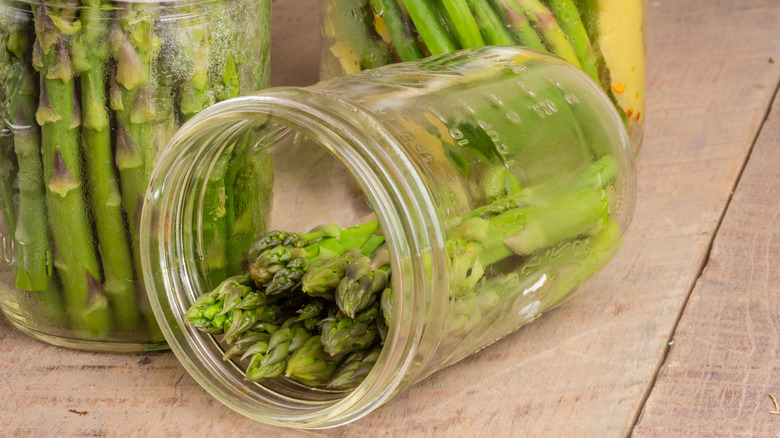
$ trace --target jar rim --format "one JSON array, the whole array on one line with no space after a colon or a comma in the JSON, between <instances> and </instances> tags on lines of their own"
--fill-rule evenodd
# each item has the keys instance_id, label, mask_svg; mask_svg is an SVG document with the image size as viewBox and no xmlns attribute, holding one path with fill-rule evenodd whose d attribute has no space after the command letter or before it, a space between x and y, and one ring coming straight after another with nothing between
<instances>
[{"instance_id":1,"label":"jar rim","mask_svg":"<svg viewBox=\"0 0 780 438\"><path fill-rule=\"evenodd\" d=\"M412 360L427 326L441 325L441 318L430 316L430 285L436 281L422 267L421 256L443 262L443 235L428 193L407 186L409 173L415 173L414 166L402 152L397 140L379 123L371 124L375 131L367 135L365 124L355 125L341 115L358 113L374 122L376 118L368 111L327 95L327 105L311 90L279 87L217 104L200 113L180 129L160 156L144 203L141 221L141 251L147 290L153 310L171 348L190 374L208 391L226 405L248 417L270 424L306 428L327 428L354 421L378 407L414 379ZM173 211L158 209L163 204L172 201L168 179L177 176L170 167L183 164L180 157L182 148L192 147L200 132L204 129L272 116L292 129L310 138L337 158L359 184L383 229L391 256L394 292L393 322L376 366L361 385L335 401L311 404L301 409L291 408L298 400L277 394L254 398L245 383L237 382L235 365L215 357L215 346L204 341L205 336L188 326L182 316L190 304L179 288L187 285L174 278L160 279L157 274L175 274L168 265L171 261L167 239L175 228L168 222ZM270 407L269 403L283 399L288 408ZM269 390L260 384L252 389L261 392ZM160 227L158 221L166 221L166 228ZM155 238L161 243L157 248L153 244Z\"/></svg>"}]
</instances>

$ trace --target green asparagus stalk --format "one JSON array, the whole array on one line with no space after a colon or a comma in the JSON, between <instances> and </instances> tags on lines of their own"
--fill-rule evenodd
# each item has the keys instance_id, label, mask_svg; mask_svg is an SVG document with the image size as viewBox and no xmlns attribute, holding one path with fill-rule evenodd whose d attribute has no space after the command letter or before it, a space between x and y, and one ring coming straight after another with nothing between
<instances>
[{"instance_id":1,"label":"green asparagus stalk","mask_svg":"<svg viewBox=\"0 0 780 438\"><path fill-rule=\"evenodd\" d=\"M469 0L469 5L473 12L478 26L482 31L485 42L489 45L513 45L515 42L512 37L507 28L502 21L498 13L493 9L488 0Z\"/></svg>"},{"instance_id":2,"label":"green asparagus stalk","mask_svg":"<svg viewBox=\"0 0 780 438\"><path fill-rule=\"evenodd\" d=\"M292 318L271 335L265 352L259 352L253 355L246 372L246 379L252 381L258 381L263 379L276 377L282 375L285 371L288 365L288 356L300 349L314 336L304 327Z\"/></svg>"},{"instance_id":3,"label":"green asparagus stalk","mask_svg":"<svg viewBox=\"0 0 780 438\"><path fill-rule=\"evenodd\" d=\"M74 58L74 65L80 74L82 110L82 142L86 160L86 172L93 216L95 221L99 251L105 276L104 288L116 318L118 329L124 331L137 331L141 330L136 293L132 257L121 207L121 196L114 170L114 160L111 141L110 123L107 105L105 72L109 53L106 43L109 34L107 10L111 6L104 0L82 0L81 20L82 29L73 51L80 56Z\"/></svg>"},{"instance_id":4,"label":"green asparagus stalk","mask_svg":"<svg viewBox=\"0 0 780 438\"><path fill-rule=\"evenodd\" d=\"M303 324L309 331L314 332L318 329L318 324L321 318L321 316L326 306L325 302L319 299L315 299L302 308L297 318L297 321Z\"/></svg>"},{"instance_id":5,"label":"green asparagus stalk","mask_svg":"<svg viewBox=\"0 0 780 438\"><path fill-rule=\"evenodd\" d=\"M474 16L466 0L447 0L440 2L441 8L445 11L453 26L453 32L461 48L470 48L484 46L485 42L482 38L481 33Z\"/></svg>"},{"instance_id":6,"label":"green asparagus stalk","mask_svg":"<svg viewBox=\"0 0 780 438\"><path fill-rule=\"evenodd\" d=\"M420 49L416 37L412 34L411 23L400 8L396 0L375 0L375 4L377 4L382 14L375 12L384 23L386 27L394 49L401 61L409 61L419 59L424 56Z\"/></svg>"},{"instance_id":7,"label":"green asparagus stalk","mask_svg":"<svg viewBox=\"0 0 780 438\"><path fill-rule=\"evenodd\" d=\"M267 344L270 339L271 334L262 332L258 333L252 332L245 332L239 339L232 343L230 347L226 350L223 356L223 360L228 360L234 358L240 357L250 352L251 356L250 348L255 347L259 351L261 350L260 345L264 344L262 347L262 351L267 351Z\"/></svg>"},{"instance_id":8,"label":"green asparagus stalk","mask_svg":"<svg viewBox=\"0 0 780 438\"><path fill-rule=\"evenodd\" d=\"M320 297L331 300L334 299L334 292L340 283L346 273L346 268L352 260L363 255L362 251L356 248L346 251L342 256L337 257L321 259L311 264L302 279L302 288L303 292L313 297Z\"/></svg>"},{"instance_id":9,"label":"green asparagus stalk","mask_svg":"<svg viewBox=\"0 0 780 438\"><path fill-rule=\"evenodd\" d=\"M6 230L6 236L14 237L16 228L15 194L14 184L18 170L17 158L14 153L14 143L12 129L6 124L13 121L8 112L13 110L12 106L14 82L19 82L18 78L22 75L24 65L21 59L9 50L9 39L15 38L14 23L4 17L0 17L0 170L4 178L0 183L0 210Z\"/></svg>"},{"instance_id":10,"label":"green asparagus stalk","mask_svg":"<svg viewBox=\"0 0 780 438\"><path fill-rule=\"evenodd\" d=\"M351 318L355 318L357 313L362 311L372 305L377 299L377 294L385 289L389 280L390 257L388 249L381 249L371 258L366 256L354 258L345 269L345 275L336 289L335 298L336 304L343 313Z\"/></svg>"},{"instance_id":11,"label":"green asparagus stalk","mask_svg":"<svg viewBox=\"0 0 780 438\"><path fill-rule=\"evenodd\" d=\"M23 238L18 244L17 283L28 290L46 290L48 279L45 268L45 264L48 245L45 220L39 222L43 234L41 238L29 239L27 233L27 229L34 228L35 222L26 228L21 215L27 216L31 210L29 209L31 196L37 196L39 209L34 212L45 214L45 206L43 202L43 189L41 173L40 154L37 127L32 126L32 115L35 111L35 104L38 89L34 75L26 64L32 44L27 34L20 25L0 15L0 108L5 109L0 115L4 118L0 129L0 148L0 166L3 170L4 180L0 185L0 206L9 236ZM18 176L19 201L18 211L14 204L15 192L13 185ZM30 250L34 251L39 258L36 263L29 259ZM46 250L36 251L40 247L35 244L46 244ZM29 180L33 177L39 177L35 182ZM17 232L17 218L20 228Z\"/></svg>"},{"instance_id":12,"label":"green asparagus stalk","mask_svg":"<svg viewBox=\"0 0 780 438\"><path fill-rule=\"evenodd\" d=\"M522 13L526 16L529 21L541 34L544 38L549 50L553 53L568 61L579 68L582 68L580 63L573 49L561 27L552 13L540 0L511 0L510 5L515 12Z\"/></svg>"},{"instance_id":13,"label":"green asparagus stalk","mask_svg":"<svg viewBox=\"0 0 780 438\"><path fill-rule=\"evenodd\" d=\"M558 22L565 33L568 40L571 45L583 71L596 81L598 82L599 78L596 55L593 50L590 39L583 23L579 11L572 0L548 0L549 7L556 17Z\"/></svg>"},{"instance_id":14,"label":"green asparagus stalk","mask_svg":"<svg viewBox=\"0 0 780 438\"><path fill-rule=\"evenodd\" d=\"M185 121L214 103L211 93L211 86L209 78L209 54L210 50L209 37L209 30L206 22L202 18L198 18L178 26L180 46L182 53L181 61L186 67L186 75L180 82L178 87L179 107L182 116ZM183 11L192 13L195 17L203 17L204 11L193 5Z\"/></svg>"},{"instance_id":15,"label":"green asparagus stalk","mask_svg":"<svg viewBox=\"0 0 780 438\"><path fill-rule=\"evenodd\" d=\"M134 270L139 288L138 304L152 339L162 341L162 335L143 291L143 275L140 256L140 231L138 222L152 164L156 156L157 143L154 122L159 120L161 110L157 107L158 83L152 81L153 66L158 57L161 41L154 31L153 23L159 12L156 7L139 3L132 3L118 11L109 36L113 55L116 60L115 74L109 78L110 106L115 112L117 121L115 145L115 160L119 175L122 203L128 222Z\"/></svg>"},{"instance_id":16,"label":"green asparagus stalk","mask_svg":"<svg viewBox=\"0 0 780 438\"><path fill-rule=\"evenodd\" d=\"M458 48L440 19L438 13L429 0L402 0L404 5L410 16L420 36L424 42L428 50L432 55L451 52Z\"/></svg>"},{"instance_id":17,"label":"green asparagus stalk","mask_svg":"<svg viewBox=\"0 0 780 438\"><path fill-rule=\"evenodd\" d=\"M343 390L353 389L359 385L366 377L377 361L381 352L381 347L377 347L370 350L360 351L354 352L350 354L332 376L327 385L329 388Z\"/></svg>"},{"instance_id":18,"label":"green asparagus stalk","mask_svg":"<svg viewBox=\"0 0 780 438\"><path fill-rule=\"evenodd\" d=\"M350 249L363 246L378 231L378 221L372 221L341 230L333 223L316 229L306 234L293 233L287 237L286 242L278 246L266 247L262 239L253 246L254 253L259 253L251 268L252 276L259 287L264 287L273 282L277 284L287 283L288 276L295 276L294 285L283 290L289 290L296 286L302 277L301 273L312 263L322 258L330 258L340 256ZM291 263L296 263L289 270L287 266ZM294 261L300 258L304 261ZM262 247L262 252L257 251ZM275 278L278 273L279 279Z\"/></svg>"},{"instance_id":19,"label":"green asparagus stalk","mask_svg":"<svg viewBox=\"0 0 780 438\"><path fill-rule=\"evenodd\" d=\"M332 356L325 351L322 344L317 337L311 337L307 341L301 348L294 352L287 362L284 375L289 378L309 386L319 386L328 384L331 380L334 374L345 357L344 355Z\"/></svg>"},{"instance_id":20,"label":"green asparagus stalk","mask_svg":"<svg viewBox=\"0 0 780 438\"><path fill-rule=\"evenodd\" d=\"M250 133L234 147L229 163L225 180L226 206L227 253L228 273L235 274L248 271L251 257L249 251L256 237L256 230L264 226L268 219L271 209L273 178L273 156L263 149L259 151L251 146L263 141L262 136Z\"/></svg>"},{"instance_id":21,"label":"green asparagus stalk","mask_svg":"<svg viewBox=\"0 0 780 438\"><path fill-rule=\"evenodd\" d=\"M2 128L0 131L0 172L2 172L3 179L0 183L0 213L2 216L8 236L14 236L16 229L16 215L14 201L16 194L13 184L16 178L18 171L18 166L16 157L14 151L13 137L9 130Z\"/></svg>"},{"instance_id":22,"label":"green asparagus stalk","mask_svg":"<svg viewBox=\"0 0 780 438\"><path fill-rule=\"evenodd\" d=\"M40 136L37 128L34 124L35 100L37 89L32 74L28 72L25 76L21 94L12 117L14 124L14 146L19 165L18 182L19 193L18 218L18 226L15 233L17 266L15 286L21 289L33 291L46 291L50 284L50 269L52 257L46 221L45 188L43 184L43 167L40 148Z\"/></svg>"},{"instance_id":23,"label":"green asparagus stalk","mask_svg":"<svg viewBox=\"0 0 780 438\"><path fill-rule=\"evenodd\" d=\"M46 191L43 181L43 166L40 145L40 134L34 120L37 103L37 84L31 66L28 66L22 79L16 111L10 114L14 124L13 132L14 147L19 164L18 185L19 192L18 211L18 226L15 233L16 247L16 274L15 287L35 292L30 308L37 310L54 325L67 326L68 319L57 284L52 280L53 260L48 231L46 203Z\"/></svg>"},{"instance_id":24,"label":"green asparagus stalk","mask_svg":"<svg viewBox=\"0 0 780 438\"><path fill-rule=\"evenodd\" d=\"M204 198L204 217L202 223L202 246L204 254L204 264L208 274L208 278L214 283L227 276L228 263L227 258L227 218L229 205L227 202L225 181L232 152L232 148L229 150L219 156L211 170L205 189Z\"/></svg>"},{"instance_id":25,"label":"green asparagus stalk","mask_svg":"<svg viewBox=\"0 0 780 438\"><path fill-rule=\"evenodd\" d=\"M392 318L393 296L392 286L390 285L381 293L380 303L380 307L384 321L389 326Z\"/></svg>"},{"instance_id":26,"label":"green asparagus stalk","mask_svg":"<svg viewBox=\"0 0 780 438\"><path fill-rule=\"evenodd\" d=\"M493 7L511 33L518 44L528 47L540 50L545 50L545 47L540 37L531 26L528 19L516 5L514 0L490 0Z\"/></svg>"},{"instance_id":27,"label":"green asparagus stalk","mask_svg":"<svg viewBox=\"0 0 780 438\"><path fill-rule=\"evenodd\" d=\"M329 316L322 321L322 333L320 339L325 351L332 356L349 353L353 351L360 350L371 346L374 341L378 336L375 320L379 312L378 306L374 306L357 314L353 319L339 311L332 312Z\"/></svg>"},{"instance_id":28,"label":"green asparagus stalk","mask_svg":"<svg viewBox=\"0 0 780 438\"><path fill-rule=\"evenodd\" d=\"M276 320L280 312L280 308L273 304L273 300L268 298L264 293L253 289L254 285L249 275L241 275L227 278L215 289L211 292L203 295L191 306L186 315L189 322L200 330L211 333L225 333L228 338L233 338L250 329L258 323L269 323Z\"/></svg>"},{"instance_id":29,"label":"green asparagus stalk","mask_svg":"<svg viewBox=\"0 0 780 438\"><path fill-rule=\"evenodd\" d=\"M18 197L10 190L6 192L10 203L4 210L7 229L15 241L15 287L33 292L29 297L30 302L22 305L22 309L34 309L37 317L42 317L53 324L65 327L68 319L56 283L50 280L52 267L52 256L46 219L46 194L43 182L43 169L40 146L40 134L34 119L38 98L38 80L31 64L31 55L34 36L27 33L24 23L0 16L0 94L3 94L4 120L8 122L7 145L16 156L11 164L11 157L4 157L3 165L7 173L6 184L15 185L18 190ZM22 295L19 299L28 299L28 295ZM17 162L18 172L14 170Z\"/></svg>"},{"instance_id":30,"label":"green asparagus stalk","mask_svg":"<svg viewBox=\"0 0 780 438\"><path fill-rule=\"evenodd\" d=\"M75 89L68 40L80 30L80 23L75 18L77 8L73 2L67 2L54 9L43 2L36 12L36 43L40 51L40 97L36 119L41 128L44 176L47 186L47 206L50 217L68 219L49 222L55 246L54 264L59 272L66 304L75 330L94 337L103 337L112 329L110 317L101 315L109 313L107 299L102 289L94 284L100 284L101 274L92 239L91 224L87 215L88 209L85 200L82 173L79 134L81 116Z\"/></svg>"}]
</instances>

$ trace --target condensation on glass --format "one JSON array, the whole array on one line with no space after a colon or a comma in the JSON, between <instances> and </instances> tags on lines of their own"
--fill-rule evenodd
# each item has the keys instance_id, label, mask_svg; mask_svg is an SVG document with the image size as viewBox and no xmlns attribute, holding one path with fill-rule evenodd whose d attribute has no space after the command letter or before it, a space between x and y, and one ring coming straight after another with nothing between
<instances>
[{"instance_id":1,"label":"condensation on glass","mask_svg":"<svg viewBox=\"0 0 780 438\"><path fill-rule=\"evenodd\" d=\"M143 284L138 225L145 191L157 156L180 125L210 104L268 86L269 0L232 0L115 2L110 0L0 1L0 190L2 259L0 263L0 308L14 325L31 336L61 346L88 350L131 351L165 348L165 342L151 312Z\"/></svg>"}]
</instances>

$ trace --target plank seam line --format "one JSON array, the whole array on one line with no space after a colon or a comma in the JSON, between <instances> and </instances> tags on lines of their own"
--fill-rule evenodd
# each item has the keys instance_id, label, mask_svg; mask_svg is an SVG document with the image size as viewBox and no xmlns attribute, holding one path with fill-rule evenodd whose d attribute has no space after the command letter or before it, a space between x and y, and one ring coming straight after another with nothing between
<instances>
[{"instance_id":1,"label":"plank seam line","mask_svg":"<svg viewBox=\"0 0 780 438\"><path fill-rule=\"evenodd\" d=\"M641 419L644 409L661 372L669 358L675 334L692 294L703 275L709 263L715 240L718 234L749 161L778 96L780 89L780 78L778 78L775 88L771 95L767 106L747 150L741 166L738 172L724 206L718 219L693 281L686 294L683 305L678 314L672 327L659 364L655 370L652 377L643 394L639 404L634 414L626 434L627 438L632 436L635 429Z\"/></svg>"}]
</instances>

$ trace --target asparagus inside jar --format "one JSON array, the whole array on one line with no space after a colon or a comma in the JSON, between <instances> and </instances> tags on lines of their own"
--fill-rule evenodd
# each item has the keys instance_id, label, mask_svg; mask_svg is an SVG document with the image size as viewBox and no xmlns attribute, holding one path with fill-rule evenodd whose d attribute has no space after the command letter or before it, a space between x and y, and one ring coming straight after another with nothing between
<instances>
[{"instance_id":1,"label":"asparagus inside jar","mask_svg":"<svg viewBox=\"0 0 780 438\"><path fill-rule=\"evenodd\" d=\"M645 78L645 51L644 42L646 2L641 0L326 0L322 2L323 36L321 76L327 78L401 61L408 61L457 50L487 45L517 45L548 52L564 59L585 72L608 94L621 114L631 135L635 150L639 147L644 122Z\"/></svg>"},{"instance_id":2,"label":"asparagus inside jar","mask_svg":"<svg viewBox=\"0 0 780 438\"><path fill-rule=\"evenodd\" d=\"M267 86L267 56L270 1L231 0L123 2L108 0L62 0L54 1L0 0L0 116L3 128L0 164L5 173L0 198L7 247L0 293L0 306L16 326L36 337L59 345L92 350L125 351L166 348L146 297L141 266L138 220L155 159L178 127L197 112L218 101ZM215 235L210 257L226 269L239 258L215 237L241 234L239 230L228 229Z\"/></svg>"},{"instance_id":3,"label":"asparagus inside jar","mask_svg":"<svg viewBox=\"0 0 780 438\"><path fill-rule=\"evenodd\" d=\"M301 89L271 90L213 114L213 126L204 117L179 143L217 155L199 167L217 169L221 151L231 151L233 143L249 134L256 160L269 164L272 205L249 250L246 267L225 280L200 272L214 284L197 281L184 316L191 330L215 336L211 354L233 362L244 380L279 390L295 382L318 389L343 391L355 388L383 358L384 347L400 342L397 327L407 322L401 308L419 294L435 325L436 340L420 369L422 376L454 362L526 324L567 297L614 254L630 215L632 170L621 121L603 93L579 71L554 58L514 48L481 48L406 64L393 65ZM417 224L414 233L386 217L393 208ZM400 178L389 195L381 193L384 178ZM408 265L415 264L432 283L413 278ZM397 255L414 247L418 260ZM428 200L419 207L406 196ZM421 208L433 215L426 224ZM426 232L435 235L427 242L420 236ZM371 159L360 160L360 153L371 153Z\"/></svg>"}]
</instances>

